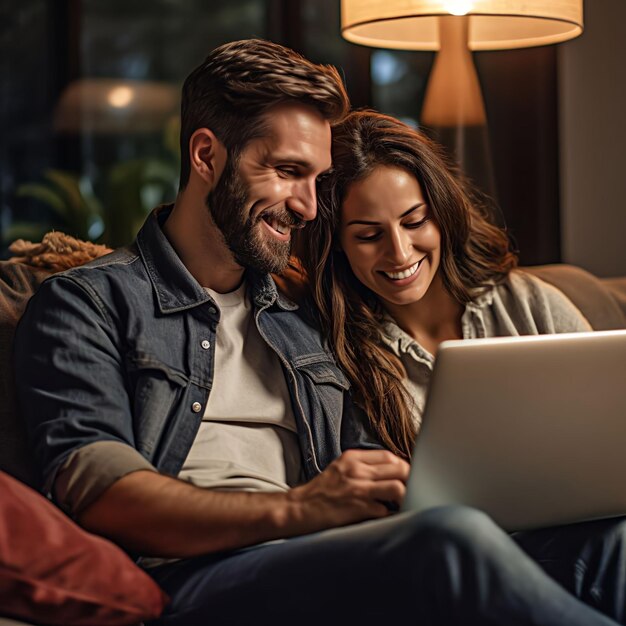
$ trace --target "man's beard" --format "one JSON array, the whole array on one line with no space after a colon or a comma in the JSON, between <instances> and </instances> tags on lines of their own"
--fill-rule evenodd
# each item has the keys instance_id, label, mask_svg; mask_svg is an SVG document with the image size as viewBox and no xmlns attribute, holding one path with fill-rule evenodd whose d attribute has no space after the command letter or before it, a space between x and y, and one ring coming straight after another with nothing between
<instances>
[{"instance_id":1,"label":"man's beard","mask_svg":"<svg viewBox=\"0 0 626 626\"><path fill-rule=\"evenodd\" d=\"M207 195L206 204L213 221L221 232L225 243L239 265L256 270L262 273L279 273L287 266L291 252L291 240L283 242L271 237L269 233L264 237L264 226L259 223L261 219L260 215L254 216L246 211L249 187L242 179L238 171L238 158L229 158L221 177L213 191ZM264 212L265 216L269 214L280 222L298 228L304 223L283 207Z\"/></svg>"}]
</instances>

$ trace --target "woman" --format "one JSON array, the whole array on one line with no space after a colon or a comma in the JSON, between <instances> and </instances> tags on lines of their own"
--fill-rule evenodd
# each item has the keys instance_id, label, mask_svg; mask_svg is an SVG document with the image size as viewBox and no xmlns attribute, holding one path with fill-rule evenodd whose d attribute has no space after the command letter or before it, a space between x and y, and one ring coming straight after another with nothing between
<instances>
[{"instance_id":1,"label":"woman","mask_svg":"<svg viewBox=\"0 0 626 626\"><path fill-rule=\"evenodd\" d=\"M403 458L409 458L420 421L437 347L444 340L453 339L591 330L587 320L559 290L526 273L516 270L517 261L506 232L488 222L481 207L460 178L454 176L434 144L418 132L391 117L369 111L354 112L333 131L333 172L319 186L319 218L308 227L302 246L302 256L322 325L339 363L351 381L355 400L365 411L376 434L385 446Z\"/></svg>"}]
</instances>

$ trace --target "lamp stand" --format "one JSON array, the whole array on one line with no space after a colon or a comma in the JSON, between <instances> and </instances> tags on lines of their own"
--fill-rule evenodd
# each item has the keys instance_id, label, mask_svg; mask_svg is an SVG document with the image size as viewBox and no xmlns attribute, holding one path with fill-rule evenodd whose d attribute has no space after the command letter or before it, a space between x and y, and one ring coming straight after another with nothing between
<instances>
[{"instance_id":1,"label":"lamp stand","mask_svg":"<svg viewBox=\"0 0 626 626\"><path fill-rule=\"evenodd\" d=\"M480 85L471 52L468 47L469 16L442 16L438 18L440 46L427 85L420 121L429 135L444 147L466 176L485 194L495 200L496 188L490 151L485 110Z\"/></svg>"}]
</instances>

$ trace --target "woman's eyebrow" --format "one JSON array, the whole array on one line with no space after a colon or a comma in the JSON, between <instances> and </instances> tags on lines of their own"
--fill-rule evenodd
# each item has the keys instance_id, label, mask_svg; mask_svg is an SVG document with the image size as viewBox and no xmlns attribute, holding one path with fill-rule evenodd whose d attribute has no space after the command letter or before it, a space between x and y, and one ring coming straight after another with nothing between
<instances>
[{"instance_id":1,"label":"woman's eyebrow","mask_svg":"<svg viewBox=\"0 0 626 626\"><path fill-rule=\"evenodd\" d=\"M346 224L346 226L357 225L379 225L380 223L381 222L362 220L352 220Z\"/></svg>"},{"instance_id":2,"label":"woman's eyebrow","mask_svg":"<svg viewBox=\"0 0 626 626\"><path fill-rule=\"evenodd\" d=\"M346 226L357 225L378 225L381 223L376 221L362 220L355 219L347 223ZM401 215L400 214L400 219L404 218L410 214L414 211L423 206L425 206L426 202L420 202L410 208Z\"/></svg>"},{"instance_id":3,"label":"woman's eyebrow","mask_svg":"<svg viewBox=\"0 0 626 626\"><path fill-rule=\"evenodd\" d=\"M419 202L404 213L399 218L403 218L407 216L419 208L426 205L426 203L424 202Z\"/></svg>"}]
</instances>

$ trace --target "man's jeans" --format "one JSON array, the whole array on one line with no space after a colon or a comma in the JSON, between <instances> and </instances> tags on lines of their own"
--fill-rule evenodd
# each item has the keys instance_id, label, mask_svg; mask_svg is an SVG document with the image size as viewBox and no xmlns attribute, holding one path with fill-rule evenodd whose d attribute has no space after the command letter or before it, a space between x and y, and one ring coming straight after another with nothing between
<instances>
[{"instance_id":1,"label":"man's jeans","mask_svg":"<svg viewBox=\"0 0 626 626\"><path fill-rule=\"evenodd\" d=\"M626 622L626 519L620 518L508 535L480 511L457 506L436 508L419 514L409 513L219 555L200 557L158 567L151 573L173 600L162 618L150 624L186 626L269 624L276 626L382 625L392 623L426 626L483 625L607 626Z\"/></svg>"}]
</instances>

